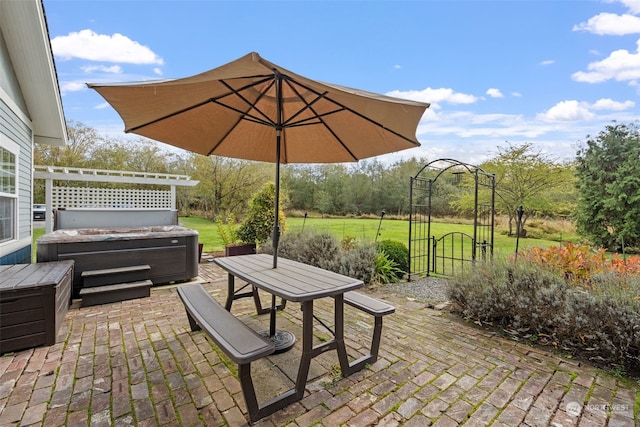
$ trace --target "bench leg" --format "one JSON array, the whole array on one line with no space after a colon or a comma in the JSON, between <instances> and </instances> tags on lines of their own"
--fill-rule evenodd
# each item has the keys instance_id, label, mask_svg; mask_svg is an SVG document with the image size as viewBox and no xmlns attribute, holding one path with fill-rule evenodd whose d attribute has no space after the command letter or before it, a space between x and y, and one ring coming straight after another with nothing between
<instances>
[{"instance_id":1,"label":"bench leg","mask_svg":"<svg viewBox=\"0 0 640 427\"><path fill-rule=\"evenodd\" d=\"M270 415L303 398L312 359L326 351L337 349L343 376L347 376L360 369L360 365L354 368L350 367L344 341L344 314L343 295L335 296L335 312L336 332L333 340L314 346L313 341L314 313L313 301L302 302L303 322L302 353L294 388L287 391L260 405L257 401L254 385L251 377L250 364L239 365L238 374L251 423ZM379 343L379 337L374 341Z\"/></svg>"},{"instance_id":2,"label":"bench leg","mask_svg":"<svg viewBox=\"0 0 640 427\"><path fill-rule=\"evenodd\" d=\"M199 325L197 324L195 320L188 311L186 312L191 330L192 331L198 331L201 329Z\"/></svg>"},{"instance_id":3,"label":"bench leg","mask_svg":"<svg viewBox=\"0 0 640 427\"><path fill-rule=\"evenodd\" d=\"M255 422L278 411L295 402L301 400L303 393L296 393L296 389L292 389L262 404L258 403L253 382L251 375L251 363L239 365L238 374L244 399L247 406L247 410L249 415L250 423ZM305 392L303 387L302 392Z\"/></svg>"},{"instance_id":4,"label":"bench leg","mask_svg":"<svg viewBox=\"0 0 640 427\"><path fill-rule=\"evenodd\" d=\"M239 365L238 374L244 399L247 406L250 422L254 422L260 419L258 415L259 411L259 407L251 374L251 363Z\"/></svg>"},{"instance_id":5,"label":"bench leg","mask_svg":"<svg viewBox=\"0 0 640 427\"><path fill-rule=\"evenodd\" d=\"M346 377L364 368L368 364L372 364L376 362L378 358L382 329L382 316L374 316L374 327L370 350L369 354L361 357L351 362L343 362L343 358L341 356L341 365L342 375ZM346 353L344 357L346 359Z\"/></svg>"}]
</instances>

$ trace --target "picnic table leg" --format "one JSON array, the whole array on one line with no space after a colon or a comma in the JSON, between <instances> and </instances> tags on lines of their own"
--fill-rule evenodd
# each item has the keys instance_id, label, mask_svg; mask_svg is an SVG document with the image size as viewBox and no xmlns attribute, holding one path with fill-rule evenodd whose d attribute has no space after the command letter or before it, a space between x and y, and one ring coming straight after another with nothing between
<instances>
[{"instance_id":1,"label":"picnic table leg","mask_svg":"<svg viewBox=\"0 0 640 427\"><path fill-rule=\"evenodd\" d=\"M268 313L272 310L268 307L263 308L258 291L258 287L254 286L252 292L254 301L256 308L256 310L259 315ZM282 299L280 304L275 307L279 310L284 310L286 306L286 300ZM272 306L276 303L272 302Z\"/></svg>"},{"instance_id":2,"label":"picnic table leg","mask_svg":"<svg viewBox=\"0 0 640 427\"><path fill-rule=\"evenodd\" d=\"M309 370L311 361L316 354L313 347L313 324L314 320L313 315L313 299L302 303L303 320L302 355L298 371L295 388L298 399L302 399L306 385Z\"/></svg>"},{"instance_id":3,"label":"picnic table leg","mask_svg":"<svg viewBox=\"0 0 640 427\"><path fill-rule=\"evenodd\" d=\"M225 305L225 309L230 312L234 298L235 294L235 278L232 274L228 273L228 288L227 297Z\"/></svg>"},{"instance_id":4,"label":"picnic table leg","mask_svg":"<svg viewBox=\"0 0 640 427\"><path fill-rule=\"evenodd\" d=\"M236 293L235 286L235 276L228 272L228 290L225 304L225 308L227 311L231 311L232 304L234 300L246 297L253 297L254 303L256 307L256 311L258 315L266 314L271 312L270 307L262 307L261 301L258 292L258 288L255 286L251 286L251 291L240 293ZM286 304L286 300L282 299L281 303L277 307L278 310L284 310ZM246 284L237 291L240 292L250 284Z\"/></svg>"},{"instance_id":5,"label":"picnic table leg","mask_svg":"<svg viewBox=\"0 0 640 427\"><path fill-rule=\"evenodd\" d=\"M341 369L342 376L346 377L350 375L355 371L351 369L344 341L344 295L341 294L334 297L335 305L334 311L335 337L337 348L338 357Z\"/></svg>"}]
</instances>

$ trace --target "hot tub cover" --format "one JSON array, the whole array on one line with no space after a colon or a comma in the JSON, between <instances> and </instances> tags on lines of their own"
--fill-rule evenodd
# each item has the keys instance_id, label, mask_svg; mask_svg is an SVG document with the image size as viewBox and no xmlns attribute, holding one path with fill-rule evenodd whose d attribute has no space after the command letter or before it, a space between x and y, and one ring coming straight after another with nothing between
<instances>
[{"instance_id":1,"label":"hot tub cover","mask_svg":"<svg viewBox=\"0 0 640 427\"><path fill-rule=\"evenodd\" d=\"M83 229L63 229L54 231L43 236L38 239L36 243L43 243L85 242L118 240L133 240L143 238L164 238L190 236L198 236L198 231L181 226L173 225L167 225L164 226L124 227L81 228Z\"/></svg>"}]
</instances>

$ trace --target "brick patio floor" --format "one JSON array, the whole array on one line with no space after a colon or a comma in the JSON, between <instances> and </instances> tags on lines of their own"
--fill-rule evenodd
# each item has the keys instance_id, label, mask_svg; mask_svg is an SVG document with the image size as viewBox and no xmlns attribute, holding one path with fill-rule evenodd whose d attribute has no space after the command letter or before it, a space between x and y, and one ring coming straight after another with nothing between
<instances>
[{"instance_id":1,"label":"brick patio floor","mask_svg":"<svg viewBox=\"0 0 640 427\"><path fill-rule=\"evenodd\" d=\"M336 374L337 358L334 351L323 353L313 365L304 399L256 423L261 426L372 426L460 426L636 426L633 409L637 391L633 383L622 381L588 365L521 344L469 326L446 313L426 308L423 304L390 295L379 295L395 305L397 312L385 318L379 362L345 379ZM190 332L187 318L173 286L154 288L148 298L92 307L70 309L54 346L22 351L0 357L0 426L236 426L247 425L247 414L233 365L228 365L203 334ZM292 351L255 362L253 370L261 400L291 387L290 378L295 376L298 345ZM347 306L346 338L350 356L357 357L370 340L371 320ZM226 291L226 275L212 264L200 264L200 277L211 294L222 302ZM268 316L256 316L250 298L234 302L233 312L255 328L267 328ZM299 332L302 317L298 305L290 304L278 316L279 327ZM322 319L332 320L330 304L319 303L316 310ZM318 341L329 335L319 324L315 330Z\"/></svg>"}]
</instances>

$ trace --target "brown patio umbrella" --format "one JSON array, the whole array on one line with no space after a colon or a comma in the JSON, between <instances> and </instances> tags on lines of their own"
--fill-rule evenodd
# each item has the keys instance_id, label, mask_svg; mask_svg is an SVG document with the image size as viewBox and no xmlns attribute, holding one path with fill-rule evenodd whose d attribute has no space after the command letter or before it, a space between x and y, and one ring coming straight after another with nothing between
<instances>
[{"instance_id":1,"label":"brown patio umbrella","mask_svg":"<svg viewBox=\"0 0 640 427\"><path fill-rule=\"evenodd\" d=\"M250 53L241 58L201 74L173 80L111 84L87 84L107 100L120 115L125 125L125 132L137 134L203 155L214 155L276 163L276 207L279 206L279 163L335 163L348 162L419 146L415 133L418 122L429 104L399 99L313 80L291 72L262 58L258 53ZM274 269L277 265L279 229L276 208L273 235Z\"/></svg>"}]
</instances>

